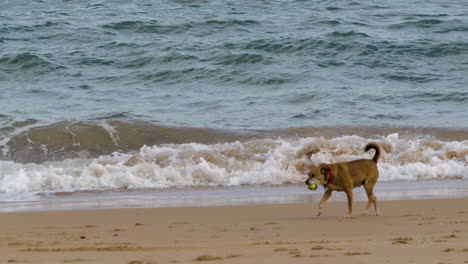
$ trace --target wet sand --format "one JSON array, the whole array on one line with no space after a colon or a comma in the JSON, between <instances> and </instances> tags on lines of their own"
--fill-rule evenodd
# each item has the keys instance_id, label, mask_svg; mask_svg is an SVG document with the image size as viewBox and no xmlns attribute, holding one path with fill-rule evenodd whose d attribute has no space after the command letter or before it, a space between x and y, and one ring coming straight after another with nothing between
<instances>
[{"instance_id":1,"label":"wet sand","mask_svg":"<svg viewBox=\"0 0 468 264\"><path fill-rule=\"evenodd\" d=\"M365 204L357 201L353 218L345 219L346 204L342 202L329 202L321 217L314 217L315 204L303 203L293 204L242 205L195 207L156 208L22 212L0 213L0 263L126 263L130 264L153 263L468 263L468 198L451 199L380 201L382 216L359 216Z\"/></svg>"},{"instance_id":2,"label":"wet sand","mask_svg":"<svg viewBox=\"0 0 468 264\"><path fill-rule=\"evenodd\" d=\"M0 195L0 213L7 212L34 211L88 210L101 209L134 208L185 207L216 206L296 203L318 203L323 195L323 186L315 191L308 190L304 184L285 184L281 185L247 186L174 188L162 189L127 189L99 190L29 194L6 194ZM375 191L378 201L397 200L412 200L458 198L468 197L468 180L458 180L399 181L380 181L376 186ZM363 188L355 188L353 197L354 201L367 201L367 196ZM343 202L347 200L345 192L335 192L329 200L335 202Z\"/></svg>"}]
</instances>

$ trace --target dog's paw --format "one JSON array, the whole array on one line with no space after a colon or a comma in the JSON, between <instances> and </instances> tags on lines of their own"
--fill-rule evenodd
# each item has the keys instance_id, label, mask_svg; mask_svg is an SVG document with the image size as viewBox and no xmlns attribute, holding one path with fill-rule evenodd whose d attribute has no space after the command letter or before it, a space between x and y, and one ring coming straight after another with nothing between
<instances>
[{"instance_id":1,"label":"dog's paw","mask_svg":"<svg viewBox=\"0 0 468 264\"><path fill-rule=\"evenodd\" d=\"M370 214L372 213L365 212L361 214L363 215L361 216L380 216L380 213Z\"/></svg>"},{"instance_id":2,"label":"dog's paw","mask_svg":"<svg viewBox=\"0 0 468 264\"><path fill-rule=\"evenodd\" d=\"M352 218L352 216L348 214L349 215L344 215L344 218L349 218L347 219Z\"/></svg>"},{"instance_id":3,"label":"dog's paw","mask_svg":"<svg viewBox=\"0 0 468 264\"><path fill-rule=\"evenodd\" d=\"M322 213L320 212L318 212L316 216L318 217L321 216Z\"/></svg>"}]
</instances>

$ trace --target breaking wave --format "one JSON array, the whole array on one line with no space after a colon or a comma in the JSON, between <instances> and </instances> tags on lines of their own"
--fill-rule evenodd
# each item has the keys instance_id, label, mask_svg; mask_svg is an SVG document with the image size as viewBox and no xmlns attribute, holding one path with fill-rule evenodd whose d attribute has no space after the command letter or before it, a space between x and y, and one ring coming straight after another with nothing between
<instances>
[{"instance_id":1,"label":"breaking wave","mask_svg":"<svg viewBox=\"0 0 468 264\"><path fill-rule=\"evenodd\" d=\"M370 159L373 155L372 150L364 154L364 146L372 140L381 144L383 152L379 161L380 181L403 180L458 179L468 179L468 140L454 141L445 141L428 136L418 137L410 137L397 133L393 133L386 136L376 136L370 138L354 135L328 138L322 137L265 138L259 137L250 139L246 138L230 142L210 143L192 143L145 145L135 151L117 152L107 155L100 155L94 158L68 158L58 161L48 161L38 164L32 163L24 164L9 160L0 161L0 193L49 192L129 188L180 188L200 186L220 186L265 185L295 183L302 183L305 179L308 168L317 164L347 161L363 158Z\"/></svg>"}]
</instances>

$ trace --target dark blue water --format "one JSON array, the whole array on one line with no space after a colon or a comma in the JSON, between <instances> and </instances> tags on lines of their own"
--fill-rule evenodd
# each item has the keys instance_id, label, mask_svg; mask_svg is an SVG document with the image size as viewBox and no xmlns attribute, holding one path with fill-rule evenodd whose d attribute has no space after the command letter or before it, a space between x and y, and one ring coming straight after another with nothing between
<instances>
[{"instance_id":1,"label":"dark blue water","mask_svg":"<svg viewBox=\"0 0 468 264\"><path fill-rule=\"evenodd\" d=\"M394 0L390 1L245 1L159 0L117 1L37 0L25 1L8 0L0 3L0 127L7 128L15 121L34 120L49 122L68 120L108 120L112 119L157 121L162 124L240 130L290 127L359 125L374 126L384 125L468 128L468 5L465 0L411 1Z\"/></svg>"}]
</instances>

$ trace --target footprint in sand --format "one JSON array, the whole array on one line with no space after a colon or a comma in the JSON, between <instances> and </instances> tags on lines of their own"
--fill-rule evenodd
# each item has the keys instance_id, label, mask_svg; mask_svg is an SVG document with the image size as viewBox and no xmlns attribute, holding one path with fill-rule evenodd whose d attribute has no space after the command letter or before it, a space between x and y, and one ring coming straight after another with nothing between
<instances>
[{"instance_id":1,"label":"footprint in sand","mask_svg":"<svg viewBox=\"0 0 468 264\"><path fill-rule=\"evenodd\" d=\"M344 255L347 256L357 256L366 255L370 255L370 252L345 252Z\"/></svg>"},{"instance_id":2,"label":"footprint in sand","mask_svg":"<svg viewBox=\"0 0 468 264\"><path fill-rule=\"evenodd\" d=\"M273 251L278 252L288 252L291 258L310 258L327 257L332 255L324 254L320 254L304 255L299 249L293 248L295 249L278 248Z\"/></svg>"},{"instance_id":3,"label":"footprint in sand","mask_svg":"<svg viewBox=\"0 0 468 264\"><path fill-rule=\"evenodd\" d=\"M282 252L289 251L292 249L282 248L277 248L272 251L277 252Z\"/></svg>"},{"instance_id":4,"label":"footprint in sand","mask_svg":"<svg viewBox=\"0 0 468 264\"><path fill-rule=\"evenodd\" d=\"M74 258L76 259L69 259L63 260L63 262L68 263L81 262L85 262L90 260L87 260L79 258Z\"/></svg>"},{"instance_id":5,"label":"footprint in sand","mask_svg":"<svg viewBox=\"0 0 468 264\"><path fill-rule=\"evenodd\" d=\"M457 250L453 248L448 248L442 251L443 252L468 252L468 247L467 249Z\"/></svg>"},{"instance_id":6,"label":"footprint in sand","mask_svg":"<svg viewBox=\"0 0 468 264\"><path fill-rule=\"evenodd\" d=\"M297 258L301 257L305 257L306 256L302 255L299 249L295 248L290 249L286 248L277 248L272 251L277 252L288 252L291 257Z\"/></svg>"},{"instance_id":7,"label":"footprint in sand","mask_svg":"<svg viewBox=\"0 0 468 264\"><path fill-rule=\"evenodd\" d=\"M440 238L442 239L437 239L433 241L435 242L439 242L437 243L444 242L448 242L447 238L448 239L458 238L457 237L456 235L447 235L442 237Z\"/></svg>"},{"instance_id":8,"label":"footprint in sand","mask_svg":"<svg viewBox=\"0 0 468 264\"><path fill-rule=\"evenodd\" d=\"M419 223L416 225L420 226L425 225L431 225L435 223L429 222L424 222L423 223Z\"/></svg>"},{"instance_id":9,"label":"footprint in sand","mask_svg":"<svg viewBox=\"0 0 468 264\"><path fill-rule=\"evenodd\" d=\"M215 256L206 255L202 255L198 257L193 260L195 262L212 261L217 261L227 259L240 257L240 255L236 255L238 254L234 255L230 255L224 258L223 257Z\"/></svg>"},{"instance_id":10,"label":"footprint in sand","mask_svg":"<svg viewBox=\"0 0 468 264\"><path fill-rule=\"evenodd\" d=\"M213 261L222 260L224 259L218 256L202 255L198 257L193 260L194 261L200 261L198 262L205 261Z\"/></svg>"},{"instance_id":11,"label":"footprint in sand","mask_svg":"<svg viewBox=\"0 0 468 264\"><path fill-rule=\"evenodd\" d=\"M145 259L141 260L133 260L127 263L130 264L155 264L158 262L154 261Z\"/></svg>"},{"instance_id":12,"label":"footprint in sand","mask_svg":"<svg viewBox=\"0 0 468 264\"><path fill-rule=\"evenodd\" d=\"M409 237L398 237L400 238L396 238L392 239L392 244L408 244L414 240L413 238Z\"/></svg>"},{"instance_id":13,"label":"footprint in sand","mask_svg":"<svg viewBox=\"0 0 468 264\"><path fill-rule=\"evenodd\" d=\"M444 236L442 238L448 239L449 238L456 238L456 235L452 235L454 234L450 235Z\"/></svg>"},{"instance_id":14,"label":"footprint in sand","mask_svg":"<svg viewBox=\"0 0 468 264\"><path fill-rule=\"evenodd\" d=\"M315 246L310 249L312 250L322 250L326 248L322 246L321 246Z\"/></svg>"}]
</instances>

